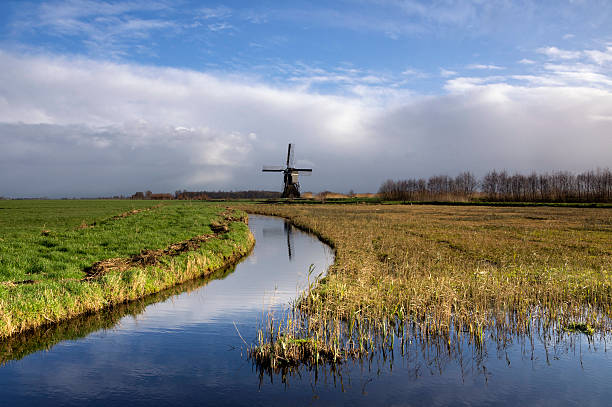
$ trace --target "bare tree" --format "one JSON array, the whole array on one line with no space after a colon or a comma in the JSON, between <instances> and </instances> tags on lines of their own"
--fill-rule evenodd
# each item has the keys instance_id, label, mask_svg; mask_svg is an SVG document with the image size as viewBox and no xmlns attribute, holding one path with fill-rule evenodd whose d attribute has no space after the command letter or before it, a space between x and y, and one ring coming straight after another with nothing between
<instances>
[{"instance_id":1,"label":"bare tree","mask_svg":"<svg viewBox=\"0 0 612 407\"><path fill-rule=\"evenodd\" d=\"M612 202L612 171L607 168L575 174L567 171L559 171L539 174L532 172L528 176L518 173L511 175L505 170L493 170L487 173L479 183L475 176L469 172L462 172L454 178L444 175L434 175L427 180L413 178L395 181L389 179L383 183L379 189L379 193L383 199L394 200L443 200L474 199L475 194L480 190L480 198L489 201L538 202Z\"/></svg>"}]
</instances>

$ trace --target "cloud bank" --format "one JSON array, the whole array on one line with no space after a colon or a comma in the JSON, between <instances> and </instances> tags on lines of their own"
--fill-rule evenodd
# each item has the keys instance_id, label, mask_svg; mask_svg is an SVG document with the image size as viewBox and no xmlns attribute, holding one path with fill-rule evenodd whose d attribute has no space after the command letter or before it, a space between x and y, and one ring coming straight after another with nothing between
<instances>
[{"instance_id":1,"label":"cloud bank","mask_svg":"<svg viewBox=\"0 0 612 407\"><path fill-rule=\"evenodd\" d=\"M377 94L354 92L347 96L319 94L291 83L285 87L273 86L246 76L228 76L186 70L104 62L86 58L0 53L0 196L91 196L127 194L146 189L171 192L177 189L279 189L281 178L259 172L263 164L281 164L288 141L296 142L298 164L314 166L314 176L302 180L303 190L375 191L384 179L410 177L471 170L479 175L492 168L523 171L580 170L612 165L612 97L606 73L575 66L549 67L539 74L521 77L451 77L446 83L446 95L420 96L395 91L392 86ZM589 57L607 63L607 50Z\"/></svg>"}]
</instances>

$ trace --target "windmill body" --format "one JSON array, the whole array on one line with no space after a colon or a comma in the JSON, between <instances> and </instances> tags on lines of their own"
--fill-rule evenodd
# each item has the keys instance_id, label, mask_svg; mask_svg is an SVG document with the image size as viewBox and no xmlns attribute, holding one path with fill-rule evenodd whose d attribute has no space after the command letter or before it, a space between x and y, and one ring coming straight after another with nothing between
<instances>
[{"instance_id":1,"label":"windmill body","mask_svg":"<svg viewBox=\"0 0 612 407\"><path fill-rule=\"evenodd\" d=\"M283 172L284 185L281 197L284 198L300 198L299 183L298 178L300 174L309 176L313 169L303 168L294 168L294 149L293 144L289 144L286 163L285 167L264 166L262 172Z\"/></svg>"}]
</instances>

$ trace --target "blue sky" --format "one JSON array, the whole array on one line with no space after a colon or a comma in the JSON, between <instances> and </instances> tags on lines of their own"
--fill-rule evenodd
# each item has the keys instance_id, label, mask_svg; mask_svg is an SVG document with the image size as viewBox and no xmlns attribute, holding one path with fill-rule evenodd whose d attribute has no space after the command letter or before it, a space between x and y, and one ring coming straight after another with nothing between
<instances>
[{"instance_id":1,"label":"blue sky","mask_svg":"<svg viewBox=\"0 0 612 407\"><path fill-rule=\"evenodd\" d=\"M472 171L479 175L492 168L520 171L581 170L612 165L612 4L608 1L360 0L328 2L247 2L65 0L57 1L3 1L0 6L0 138L3 144L0 196L50 196L128 193L138 190L277 188L280 181L258 171L262 164L277 164L289 140L297 143L298 160L315 168L313 176L303 181L304 190L374 191L384 179Z\"/></svg>"}]
</instances>

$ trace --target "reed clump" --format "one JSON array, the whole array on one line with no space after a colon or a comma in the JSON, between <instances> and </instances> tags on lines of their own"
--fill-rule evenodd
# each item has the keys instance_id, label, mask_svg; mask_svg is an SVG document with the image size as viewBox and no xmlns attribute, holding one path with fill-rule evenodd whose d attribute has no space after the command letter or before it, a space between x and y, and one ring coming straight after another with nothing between
<instances>
[{"instance_id":1,"label":"reed clump","mask_svg":"<svg viewBox=\"0 0 612 407\"><path fill-rule=\"evenodd\" d=\"M367 205L255 205L242 207L249 212L280 216L289 219L297 226L317 234L334 247L337 257L326 278L304 292L294 311L291 330L276 323L276 330L266 329L253 353L260 362L265 354L280 355L274 365L313 359L306 349L333 349L334 361L353 355L361 355L390 348L394 341L415 338L444 338L450 346L458 339L467 337L474 347L481 346L490 336L503 343L516 335L548 337L586 332L576 327L589 327L589 335L610 333L612 326L612 211L607 209L551 208L518 208ZM291 340L295 338L313 340L294 344ZM298 347L291 352L280 352Z\"/></svg>"}]
</instances>

